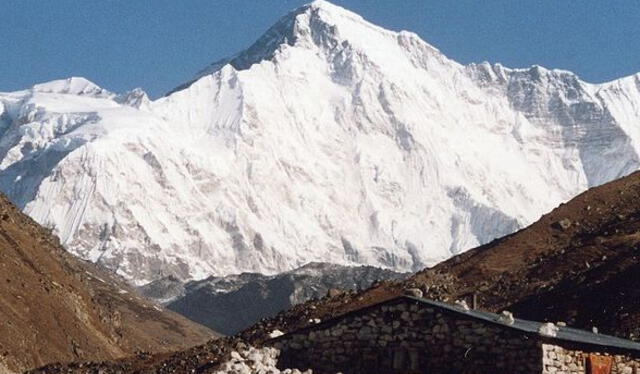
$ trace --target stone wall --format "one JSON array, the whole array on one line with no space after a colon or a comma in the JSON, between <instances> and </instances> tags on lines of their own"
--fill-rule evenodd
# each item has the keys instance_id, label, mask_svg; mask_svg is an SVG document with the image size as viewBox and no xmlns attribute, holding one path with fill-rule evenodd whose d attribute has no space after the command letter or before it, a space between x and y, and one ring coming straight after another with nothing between
<instances>
[{"instance_id":1,"label":"stone wall","mask_svg":"<svg viewBox=\"0 0 640 374\"><path fill-rule=\"evenodd\" d=\"M518 331L507 329L450 311L432 307L407 299L402 299L398 303L375 306L366 310L350 314L339 320L318 325L277 339L274 343L275 347L281 349L280 367L296 367L300 369L312 369L317 373L333 373L340 371L346 374L429 373L507 373L542 373L542 355L539 342Z\"/></svg>"},{"instance_id":2,"label":"stone wall","mask_svg":"<svg viewBox=\"0 0 640 374\"><path fill-rule=\"evenodd\" d=\"M587 359L590 354L597 353L593 351L586 351L575 345L573 346L563 344L564 346L553 344L542 344L543 360L543 374L582 374L587 373ZM612 374L640 374L640 359L635 359L626 355L616 354L614 353L604 352L599 354L612 357L613 361Z\"/></svg>"}]
</instances>

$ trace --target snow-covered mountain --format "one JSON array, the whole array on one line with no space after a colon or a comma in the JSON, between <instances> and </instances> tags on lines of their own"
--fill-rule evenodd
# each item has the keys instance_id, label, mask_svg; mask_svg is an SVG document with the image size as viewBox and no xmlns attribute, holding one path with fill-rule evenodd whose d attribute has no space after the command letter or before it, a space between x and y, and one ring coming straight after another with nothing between
<instances>
[{"instance_id":1,"label":"snow-covered mountain","mask_svg":"<svg viewBox=\"0 0 640 374\"><path fill-rule=\"evenodd\" d=\"M29 215L55 230L67 248L81 257L99 262L140 285L171 274L183 279L248 272L274 273L292 269L310 261L375 265L401 270L418 269L522 227L579 192L638 169L640 144L640 74L604 84L588 84L569 72L541 68L511 69L486 63L466 66L454 62L411 32L391 32L370 24L355 14L323 1L318 1L287 14L251 47L234 57L211 65L193 81L152 102L140 90L117 96L80 77L46 83L24 91L0 94L0 188Z\"/></svg>"}]
</instances>

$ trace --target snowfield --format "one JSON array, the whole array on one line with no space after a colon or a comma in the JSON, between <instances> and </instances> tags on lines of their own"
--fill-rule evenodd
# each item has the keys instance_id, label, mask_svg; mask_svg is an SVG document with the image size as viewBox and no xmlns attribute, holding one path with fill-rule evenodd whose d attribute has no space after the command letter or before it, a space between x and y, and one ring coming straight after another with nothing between
<instances>
[{"instance_id":1,"label":"snowfield","mask_svg":"<svg viewBox=\"0 0 640 374\"><path fill-rule=\"evenodd\" d=\"M232 58L215 63L191 81L165 97L152 101L140 90L116 96L81 77L39 84L28 90L0 94L0 189L37 221L54 229L70 252L107 266L138 285L173 274L184 280L251 272L271 274L293 269L311 261L345 264L368 264L403 271L419 269L532 223L542 214L584 190L638 170L640 145L640 74L603 84L587 84L570 72L541 68L509 69L498 64L459 65L409 31L392 32L370 24L357 15L326 2L317 1L287 14L251 47Z\"/></svg>"}]
</instances>

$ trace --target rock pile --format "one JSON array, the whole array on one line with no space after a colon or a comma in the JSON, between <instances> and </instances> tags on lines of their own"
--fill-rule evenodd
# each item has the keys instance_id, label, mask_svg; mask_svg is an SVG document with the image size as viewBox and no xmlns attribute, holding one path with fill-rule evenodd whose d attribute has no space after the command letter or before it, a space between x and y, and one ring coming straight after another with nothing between
<instances>
[{"instance_id":1,"label":"rock pile","mask_svg":"<svg viewBox=\"0 0 640 374\"><path fill-rule=\"evenodd\" d=\"M231 352L231 357L227 362L223 363L219 369L212 374L313 374L312 370L301 371L297 369L286 369L280 370L277 366L280 351L274 348L267 347L261 348L249 347L242 351L235 351Z\"/></svg>"},{"instance_id":2,"label":"rock pile","mask_svg":"<svg viewBox=\"0 0 640 374\"><path fill-rule=\"evenodd\" d=\"M279 351L273 348L269 348L257 349L253 347L250 347L242 352L235 351L231 352L231 358L226 362L221 365L220 369L214 372L214 374L222 374L235 373L240 374L263 373L281 373L281 371L276 367ZM286 373L292 373L292 370L287 370ZM298 370L296 373L300 373Z\"/></svg>"}]
</instances>

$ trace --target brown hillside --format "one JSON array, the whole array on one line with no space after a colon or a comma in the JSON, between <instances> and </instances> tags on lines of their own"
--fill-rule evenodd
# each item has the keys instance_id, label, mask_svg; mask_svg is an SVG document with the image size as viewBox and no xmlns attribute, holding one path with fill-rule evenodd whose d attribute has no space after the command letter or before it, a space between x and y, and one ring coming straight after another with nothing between
<instances>
[{"instance_id":1,"label":"brown hillside","mask_svg":"<svg viewBox=\"0 0 640 374\"><path fill-rule=\"evenodd\" d=\"M137 351L164 351L181 349L201 343L212 337L213 332L169 311L162 311L137 296L124 283L67 253L59 244L57 238L22 213L4 197L0 195L0 372L22 370L57 361L112 359L133 354Z\"/></svg>"}]
</instances>

